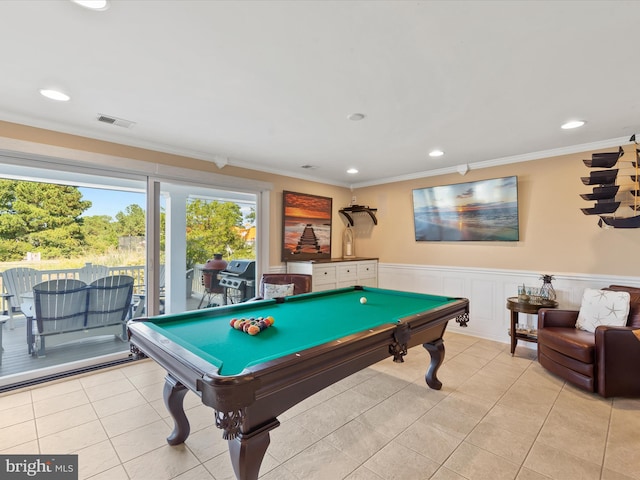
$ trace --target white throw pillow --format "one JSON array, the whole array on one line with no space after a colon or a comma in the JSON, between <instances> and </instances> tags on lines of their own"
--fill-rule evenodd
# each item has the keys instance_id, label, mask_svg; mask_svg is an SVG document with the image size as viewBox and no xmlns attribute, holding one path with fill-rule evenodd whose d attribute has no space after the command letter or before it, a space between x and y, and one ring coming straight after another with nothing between
<instances>
[{"instance_id":1,"label":"white throw pillow","mask_svg":"<svg viewBox=\"0 0 640 480\"><path fill-rule=\"evenodd\" d=\"M271 284L265 283L263 286L263 299L271 299L281 297L290 296L294 294L294 284L281 284L283 285L275 284Z\"/></svg>"},{"instance_id":2,"label":"white throw pillow","mask_svg":"<svg viewBox=\"0 0 640 480\"><path fill-rule=\"evenodd\" d=\"M585 289L578 317L576 324L576 328L591 332L595 332L596 327L601 325L618 326L625 326L629 312L630 294L627 292L590 289Z\"/></svg>"}]
</instances>

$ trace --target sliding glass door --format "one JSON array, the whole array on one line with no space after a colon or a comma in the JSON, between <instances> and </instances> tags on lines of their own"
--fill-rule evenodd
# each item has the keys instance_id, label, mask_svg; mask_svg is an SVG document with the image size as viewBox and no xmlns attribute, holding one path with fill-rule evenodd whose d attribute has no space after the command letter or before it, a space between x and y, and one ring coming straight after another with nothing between
<instances>
[{"instance_id":1,"label":"sliding glass door","mask_svg":"<svg viewBox=\"0 0 640 480\"><path fill-rule=\"evenodd\" d=\"M37 379L60 375L69 371L90 368L94 365L128 359L129 353L125 321L134 314L144 287L146 248L145 216L146 184L143 178L110 178L79 172L57 171L34 166L0 164L0 267L3 297L2 314L10 319L1 326L3 349L0 367L0 388L6 385L21 385ZM110 318L101 327L91 323L98 308L114 313L103 314ZM122 289L106 287L105 281L123 282Z\"/></svg>"},{"instance_id":2,"label":"sliding glass door","mask_svg":"<svg viewBox=\"0 0 640 480\"><path fill-rule=\"evenodd\" d=\"M88 329L86 323L86 312L80 312L77 328L43 334L37 319L45 316L43 309L36 306L40 288L85 288L92 292L108 278L131 279L131 295L123 320L143 316L179 312L218 305L225 302L222 290L212 287L209 261L219 254L226 262L234 259L257 260L256 231L259 194L233 191L187 181L180 182L159 178L60 165L50 168L46 161L33 161L0 156L0 276L3 305L0 312L3 346L0 368L0 391L95 366L130 359L129 348L124 329ZM33 286L25 281L31 271ZM25 285L20 292L16 290L18 284Z\"/></svg>"}]
</instances>

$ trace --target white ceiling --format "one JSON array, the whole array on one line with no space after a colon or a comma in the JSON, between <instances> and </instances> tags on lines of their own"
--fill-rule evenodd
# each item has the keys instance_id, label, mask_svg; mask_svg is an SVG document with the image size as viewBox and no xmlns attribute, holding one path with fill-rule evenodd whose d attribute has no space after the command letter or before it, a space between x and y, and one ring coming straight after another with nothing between
<instances>
[{"instance_id":1,"label":"white ceiling","mask_svg":"<svg viewBox=\"0 0 640 480\"><path fill-rule=\"evenodd\" d=\"M640 1L299 1L113 0L108 11L92 12L65 0L0 1L0 119L208 160L347 186L360 186L451 171L467 163L471 168L616 145L640 130L640 24ZM39 88L59 87L72 97L68 103L54 102L38 95ZM136 122L130 129L98 122L98 113ZM578 130L560 130L560 125L570 119L584 119L588 123ZM356 123L345 118L353 112L364 113L365 119ZM446 155L433 160L427 153L437 147ZM359 174L346 174L347 167L357 167Z\"/></svg>"}]
</instances>

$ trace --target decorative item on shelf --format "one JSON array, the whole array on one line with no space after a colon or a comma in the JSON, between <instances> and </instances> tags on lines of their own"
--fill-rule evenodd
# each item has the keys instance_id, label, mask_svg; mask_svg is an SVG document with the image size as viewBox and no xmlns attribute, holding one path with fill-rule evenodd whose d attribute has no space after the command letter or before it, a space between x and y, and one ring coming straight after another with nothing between
<instances>
[{"instance_id":1,"label":"decorative item on shelf","mask_svg":"<svg viewBox=\"0 0 640 480\"><path fill-rule=\"evenodd\" d=\"M585 200L597 202L591 207L581 209L585 215L599 215L598 225L602 228L640 228L640 215L631 213L640 211L640 188L639 184L640 176L640 150L634 133L628 141L635 143L635 158L630 160L621 160L625 153L622 147L613 152L601 152L593 153L590 159L583 159L584 164L589 168L596 168L600 170L592 170L588 177L581 177L582 183L586 185L593 185L592 192L579 195Z\"/></svg>"},{"instance_id":2,"label":"decorative item on shelf","mask_svg":"<svg viewBox=\"0 0 640 480\"><path fill-rule=\"evenodd\" d=\"M355 258L355 250L354 233L350 225L347 225L343 233L343 258Z\"/></svg>"},{"instance_id":3,"label":"decorative item on shelf","mask_svg":"<svg viewBox=\"0 0 640 480\"><path fill-rule=\"evenodd\" d=\"M540 289L540 294L543 300L555 301L557 297L555 290L551 282L554 280L553 275L546 274L542 274L540 278L543 282L543 283Z\"/></svg>"},{"instance_id":4,"label":"decorative item on shelf","mask_svg":"<svg viewBox=\"0 0 640 480\"><path fill-rule=\"evenodd\" d=\"M529 303L535 305L540 305L544 303L544 300L541 295L541 291L540 288L536 287L527 287L527 293L529 296Z\"/></svg>"},{"instance_id":5,"label":"decorative item on shelf","mask_svg":"<svg viewBox=\"0 0 640 480\"><path fill-rule=\"evenodd\" d=\"M542 288L528 286L524 285L518 287L518 303L527 303L533 305L542 305L551 304L550 300L544 297L543 296Z\"/></svg>"},{"instance_id":6,"label":"decorative item on shelf","mask_svg":"<svg viewBox=\"0 0 640 480\"><path fill-rule=\"evenodd\" d=\"M524 285L518 287L518 302L524 303L528 303L529 301L529 295L527 294L527 290L525 285L523 284Z\"/></svg>"}]
</instances>

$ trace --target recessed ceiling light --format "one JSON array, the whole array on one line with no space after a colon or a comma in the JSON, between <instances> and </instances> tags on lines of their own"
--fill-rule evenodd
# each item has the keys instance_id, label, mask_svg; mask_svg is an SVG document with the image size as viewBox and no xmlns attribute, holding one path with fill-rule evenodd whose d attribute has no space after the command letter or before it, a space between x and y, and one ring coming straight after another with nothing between
<instances>
[{"instance_id":1,"label":"recessed ceiling light","mask_svg":"<svg viewBox=\"0 0 640 480\"><path fill-rule=\"evenodd\" d=\"M103 11L108 9L110 4L109 4L108 0L71 0L72 2L77 4L88 9L99 11Z\"/></svg>"},{"instance_id":2,"label":"recessed ceiling light","mask_svg":"<svg viewBox=\"0 0 640 480\"><path fill-rule=\"evenodd\" d=\"M359 121L365 118L365 115L361 113L352 113L347 116L348 119L354 121Z\"/></svg>"},{"instance_id":3,"label":"recessed ceiling light","mask_svg":"<svg viewBox=\"0 0 640 480\"><path fill-rule=\"evenodd\" d=\"M47 98L58 101L69 101L71 97L62 92L56 90L48 89L40 89L40 94L46 97Z\"/></svg>"},{"instance_id":4,"label":"recessed ceiling light","mask_svg":"<svg viewBox=\"0 0 640 480\"><path fill-rule=\"evenodd\" d=\"M429 154L430 157L439 157L445 154L444 153L444 152L436 149L436 150L431 151Z\"/></svg>"},{"instance_id":5,"label":"recessed ceiling light","mask_svg":"<svg viewBox=\"0 0 640 480\"><path fill-rule=\"evenodd\" d=\"M358 172L359 171L355 168L351 168L347 170L347 173L350 174L357 174Z\"/></svg>"},{"instance_id":6,"label":"recessed ceiling light","mask_svg":"<svg viewBox=\"0 0 640 480\"><path fill-rule=\"evenodd\" d=\"M561 126L562 129L572 129L577 128L582 126L586 123L585 121L575 120L576 121L571 121L567 122L562 125Z\"/></svg>"}]
</instances>

